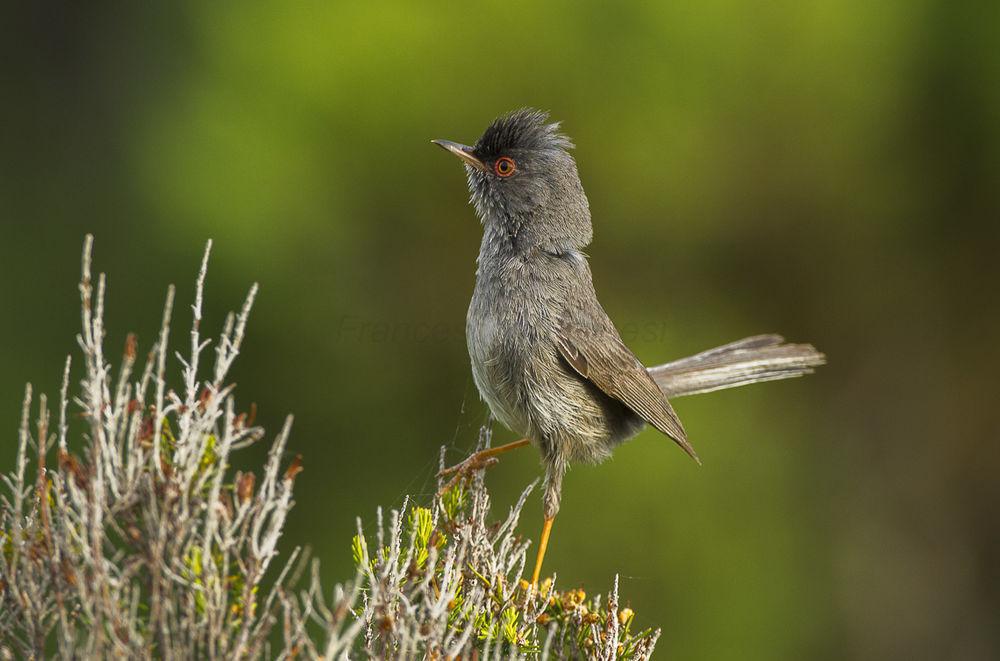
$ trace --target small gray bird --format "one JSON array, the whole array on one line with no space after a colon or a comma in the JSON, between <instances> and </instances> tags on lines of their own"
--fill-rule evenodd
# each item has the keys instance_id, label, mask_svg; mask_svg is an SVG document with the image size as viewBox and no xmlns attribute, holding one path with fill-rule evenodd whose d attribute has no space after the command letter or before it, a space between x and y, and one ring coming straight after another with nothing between
<instances>
[{"instance_id":1,"label":"small gray bird","mask_svg":"<svg viewBox=\"0 0 1000 661\"><path fill-rule=\"evenodd\" d=\"M445 140L432 141L460 158L465 164L472 203L483 225L475 288L467 316L466 332L474 382L494 417L524 439L476 453L457 466L442 471L441 476L454 475L448 486L470 471L486 467L499 453L532 443L540 450L545 468L544 523L532 580L537 584L554 517L559 512L562 478L571 462L598 463L611 456L612 450L649 424L676 442L691 457L699 461L668 398L807 374L825 358L809 344L787 344L777 335L754 336L670 363L646 369L625 344L597 298L584 249L593 239L589 205L570 152L573 145L543 111L522 109L496 119L472 147Z\"/></svg>"}]
</instances>

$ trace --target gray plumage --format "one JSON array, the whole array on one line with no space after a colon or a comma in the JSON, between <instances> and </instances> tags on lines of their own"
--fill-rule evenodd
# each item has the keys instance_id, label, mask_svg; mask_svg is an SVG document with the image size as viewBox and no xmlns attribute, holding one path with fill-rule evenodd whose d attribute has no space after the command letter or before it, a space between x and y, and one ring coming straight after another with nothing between
<instances>
[{"instance_id":1,"label":"gray plumage","mask_svg":"<svg viewBox=\"0 0 1000 661\"><path fill-rule=\"evenodd\" d=\"M596 296L587 257L582 251L593 238L589 205L569 149L573 146L544 113L525 108L495 120L473 147L436 140L466 163L471 200L483 224L475 287L467 318L466 333L475 384L496 419L515 432L530 438L540 451L546 468L545 517L554 517L559 508L562 476L571 462L597 463L609 457L614 448L639 432L647 423L666 435L697 460L685 432L667 398L806 374L825 360L811 345L786 345L778 335L756 336L647 370L624 343Z\"/></svg>"}]
</instances>

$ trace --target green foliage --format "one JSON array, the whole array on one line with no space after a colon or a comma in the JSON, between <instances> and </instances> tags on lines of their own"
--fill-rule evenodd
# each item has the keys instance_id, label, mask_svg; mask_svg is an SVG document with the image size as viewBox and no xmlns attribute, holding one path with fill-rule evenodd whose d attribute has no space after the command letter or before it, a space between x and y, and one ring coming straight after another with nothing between
<instances>
[{"instance_id":1,"label":"green foliage","mask_svg":"<svg viewBox=\"0 0 1000 661\"><path fill-rule=\"evenodd\" d=\"M460 480L453 487L445 492L442 497L442 503L446 517L450 520L456 519L461 511L467 506L466 492L464 486L464 481Z\"/></svg>"},{"instance_id":2,"label":"green foliage","mask_svg":"<svg viewBox=\"0 0 1000 661\"><path fill-rule=\"evenodd\" d=\"M428 544L430 540L433 528L432 514L431 510L421 507L413 507L410 512L409 519L410 530L416 553L414 561L418 569L422 569L428 557Z\"/></svg>"},{"instance_id":3,"label":"green foliage","mask_svg":"<svg viewBox=\"0 0 1000 661\"><path fill-rule=\"evenodd\" d=\"M366 561L367 553L363 538L361 535L355 534L352 539L352 557L355 565L361 565Z\"/></svg>"},{"instance_id":4,"label":"green foliage","mask_svg":"<svg viewBox=\"0 0 1000 661\"><path fill-rule=\"evenodd\" d=\"M646 658L660 632L649 627L633 633L634 612L629 607L619 611L597 597L589 598L582 589L556 590L550 577L539 586L533 586L521 578L513 583L504 575L490 576L480 568L470 563L455 594L448 604L448 626L459 632L471 627L481 648L500 645L505 654L536 656L541 653L548 634L554 632L557 644L570 656L591 656L596 646L606 642L609 630L604 626L614 621L618 624L616 658L625 660ZM434 510L417 505L411 506L407 515L407 526L413 550L410 571L400 575L400 587L414 579L425 566L431 549L442 554L448 551L455 527L470 515L463 480L439 497L441 517L435 522ZM464 583L475 581L485 588L488 596L486 607L467 609L463 593ZM354 564L362 566L367 556L367 543L361 535L354 535L351 545ZM383 547L380 557L369 563L370 576L378 574L390 557L390 547ZM439 565L433 574L436 580L444 581L445 568ZM531 621L523 621L523 614L529 610L535 614Z\"/></svg>"}]
</instances>

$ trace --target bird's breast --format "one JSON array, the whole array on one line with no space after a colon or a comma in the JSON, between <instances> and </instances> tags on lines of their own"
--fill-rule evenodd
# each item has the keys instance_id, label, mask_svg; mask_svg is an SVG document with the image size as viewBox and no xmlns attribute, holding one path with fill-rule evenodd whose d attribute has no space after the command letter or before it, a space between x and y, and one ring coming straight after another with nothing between
<instances>
[{"instance_id":1,"label":"bird's breast","mask_svg":"<svg viewBox=\"0 0 1000 661\"><path fill-rule=\"evenodd\" d=\"M468 312L466 334L474 380L481 395L497 419L516 432L526 434L530 433L531 381L536 380L539 368L553 360L554 346L552 340L561 310L560 302L534 281L530 264L519 258L512 258L501 262L489 264L480 263L475 290Z\"/></svg>"}]
</instances>

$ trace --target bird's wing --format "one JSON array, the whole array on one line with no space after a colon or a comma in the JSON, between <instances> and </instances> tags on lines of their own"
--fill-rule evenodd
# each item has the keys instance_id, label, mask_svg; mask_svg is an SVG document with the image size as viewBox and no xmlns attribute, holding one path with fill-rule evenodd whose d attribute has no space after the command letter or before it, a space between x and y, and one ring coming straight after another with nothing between
<instances>
[{"instance_id":1,"label":"bird's wing","mask_svg":"<svg viewBox=\"0 0 1000 661\"><path fill-rule=\"evenodd\" d=\"M563 325L557 333L556 343L563 358L580 376L590 381L607 395L624 404L648 423L672 439L693 458L700 463L696 453L688 441L680 420L667 400L641 363L622 341L609 319L607 324L600 324L600 331L585 330L579 327Z\"/></svg>"}]
</instances>

